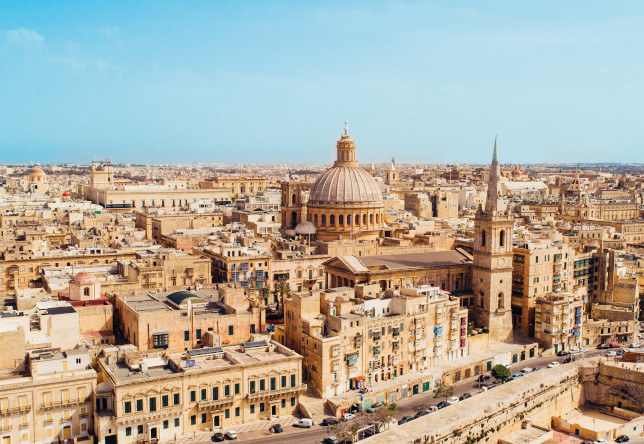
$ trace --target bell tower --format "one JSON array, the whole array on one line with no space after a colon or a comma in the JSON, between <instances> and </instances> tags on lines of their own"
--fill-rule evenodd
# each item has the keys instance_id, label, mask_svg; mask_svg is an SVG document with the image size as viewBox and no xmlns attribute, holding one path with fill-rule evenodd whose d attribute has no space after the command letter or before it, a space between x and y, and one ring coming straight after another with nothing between
<instances>
[{"instance_id":1,"label":"bell tower","mask_svg":"<svg viewBox=\"0 0 644 444\"><path fill-rule=\"evenodd\" d=\"M501 190L500 169L498 158L497 143L496 138L490 171L485 208L479 206L474 221L475 232L473 256L472 288L474 292L473 318L478 326L488 327L490 336L490 343L511 341L513 336L511 304L513 257L512 231L514 223L511 211L505 204Z\"/></svg>"}]
</instances>

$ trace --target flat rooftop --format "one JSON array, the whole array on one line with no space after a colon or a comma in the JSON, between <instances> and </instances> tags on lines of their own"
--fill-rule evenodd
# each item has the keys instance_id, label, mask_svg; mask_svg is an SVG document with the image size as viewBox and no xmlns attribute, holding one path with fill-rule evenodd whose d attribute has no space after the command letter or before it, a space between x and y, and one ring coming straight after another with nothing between
<instances>
[{"instance_id":1,"label":"flat rooftop","mask_svg":"<svg viewBox=\"0 0 644 444\"><path fill-rule=\"evenodd\" d=\"M587 429L599 431L608 431L620 427L628 422L628 420L593 410L587 411L583 411L576 409L574 409L560 417L570 424L578 424L582 427Z\"/></svg>"},{"instance_id":2,"label":"flat rooftop","mask_svg":"<svg viewBox=\"0 0 644 444\"><path fill-rule=\"evenodd\" d=\"M462 265L472 263L467 256L455 250L444 251L385 255L360 257L359 259L367 268L388 269L427 268Z\"/></svg>"},{"instance_id":3,"label":"flat rooftop","mask_svg":"<svg viewBox=\"0 0 644 444\"><path fill-rule=\"evenodd\" d=\"M196 316L203 315L222 314L226 314L226 307L220 302L220 298L217 289L210 288L206 289L185 291L171 291L156 293L151 292L147 293L134 294L118 297L129 307L138 313L147 313L161 311L186 311L187 299L191 299L192 307Z\"/></svg>"}]
</instances>

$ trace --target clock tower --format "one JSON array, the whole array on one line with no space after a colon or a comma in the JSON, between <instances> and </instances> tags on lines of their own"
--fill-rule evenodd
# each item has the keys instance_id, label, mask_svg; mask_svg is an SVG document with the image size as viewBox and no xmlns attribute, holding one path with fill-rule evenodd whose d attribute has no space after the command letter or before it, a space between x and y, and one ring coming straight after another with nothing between
<instances>
[{"instance_id":1,"label":"clock tower","mask_svg":"<svg viewBox=\"0 0 644 444\"><path fill-rule=\"evenodd\" d=\"M501 191L500 168L498 161L497 144L496 138L490 171L485 208L479 206L474 221L475 231L473 257L472 287L474 295L473 317L477 326L488 327L491 343L511 341L513 335L511 307L513 245L512 241L513 217L511 210L507 207Z\"/></svg>"}]
</instances>

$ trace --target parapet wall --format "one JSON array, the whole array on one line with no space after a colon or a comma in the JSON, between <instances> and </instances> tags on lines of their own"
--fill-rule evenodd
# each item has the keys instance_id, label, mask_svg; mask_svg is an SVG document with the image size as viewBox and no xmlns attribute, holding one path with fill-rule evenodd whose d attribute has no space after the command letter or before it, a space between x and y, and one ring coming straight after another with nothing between
<instances>
[{"instance_id":1,"label":"parapet wall","mask_svg":"<svg viewBox=\"0 0 644 444\"><path fill-rule=\"evenodd\" d=\"M498 439L520 428L523 419L528 418L536 425L550 428L552 417L584 403L585 399L579 371L579 363L571 363L551 369L547 369L527 375L517 381L505 384L460 402L456 405L443 409L364 440L365 444L387 442L422 444L427 443L496 443Z\"/></svg>"}]
</instances>

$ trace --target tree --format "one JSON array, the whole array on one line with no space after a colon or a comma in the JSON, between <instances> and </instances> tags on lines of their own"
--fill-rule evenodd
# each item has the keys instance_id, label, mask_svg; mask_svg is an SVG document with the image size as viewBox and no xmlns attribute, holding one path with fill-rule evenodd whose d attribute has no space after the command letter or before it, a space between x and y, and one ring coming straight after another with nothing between
<instances>
[{"instance_id":1,"label":"tree","mask_svg":"<svg viewBox=\"0 0 644 444\"><path fill-rule=\"evenodd\" d=\"M342 441L345 440L352 442L355 440L357 432L362 426L362 422L359 418L359 415L356 415L356 419L348 422L342 421L332 427L331 429L337 438Z\"/></svg>"},{"instance_id":2,"label":"tree","mask_svg":"<svg viewBox=\"0 0 644 444\"><path fill-rule=\"evenodd\" d=\"M395 418L400 408L397 404L392 402L388 404L384 404L380 409L376 410L374 417L376 423L383 425L388 424L391 420Z\"/></svg>"},{"instance_id":3,"label":"tree","mask_svg":"<svg viewBox=\"0 0 644 444\"><path fill-rule=\"evenodd\" d=\"M440 382L433 391L434 395L434 398L439 398L443 397L447 399L448 398L454 395L454 389L453 385L447 384L445 383L441 380Z\"/></svg>"},{"instance_id":4,"label":"tree","mask_svg":"<svg viewBox=\"0 0 644 444\"><path fill-rule=\"evenodd\" d=\"M284 296L290 297L292 293L291 290L290 285L288 281L283 279L278 280L280 281L275 282L275 288L273 292L277 297L277 310L283 310L283 302Z\"/></svg>"},{"instance_id":5,"label":"tree","mask_svg":"<svg viewBox=\"0 0 644 444\"><path fill-rule=\"evenodd\" d=\"M506 366L501 364L497 364L499 365L494 366L491 372L494 377L499 380L507 379L511 376L511 372L510 369Z\"/></svg>"}]
</instances>

